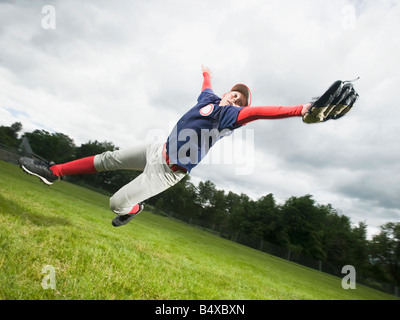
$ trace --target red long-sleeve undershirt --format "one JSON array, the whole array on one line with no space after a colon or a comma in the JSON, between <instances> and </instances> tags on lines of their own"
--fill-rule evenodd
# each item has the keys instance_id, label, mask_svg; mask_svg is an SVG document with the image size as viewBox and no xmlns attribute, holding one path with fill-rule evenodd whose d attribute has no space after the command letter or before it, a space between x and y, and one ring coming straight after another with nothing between
<instances>
[{"instance_id":1,"label":"red long-sleeve undershirt","mask_svg":"<svg viewBox=\"0 0 400 320\"><path fill-rule=\"evenodd\" d=\"M204 72L203 75L203 79L204 77L203 82L202 88L201 92L202 91L206 89L212 89L211 85L211 81L210 76L208 72Z\"/></svg>"},{"instance_id":2,"label":"red long-sleeve undershirt","mask_svg":"<svg viewBox=\"0 0 400 320\"><path fill-rule=\"evenodd\" d=\"M244 125L250 122L261 119L280 119L284 118L297 116L301 116L301 112L303 108L303 105L297 105L293 106L259 106L245 107L240 110L237 120L235 125ZM203 74L204 79L202 87L202 91L206 89L212 89L211 85L211 81L209 73L205 72Z\"/></svg>"},{"instance_id":3,"label":"red long-sleeve undershirt","mask_svg":"<svg viewBox=\"0 0 400 320\"><path fill-rule=\"evenodd\" d=\"M235 125L244 125L250 122L261 119L279 119L291 117L300 116L304 105L297 105L295 106L259 106L245 107L241 109L238 115L237 121L236 121Z\"/></svg>"}]
</instances>

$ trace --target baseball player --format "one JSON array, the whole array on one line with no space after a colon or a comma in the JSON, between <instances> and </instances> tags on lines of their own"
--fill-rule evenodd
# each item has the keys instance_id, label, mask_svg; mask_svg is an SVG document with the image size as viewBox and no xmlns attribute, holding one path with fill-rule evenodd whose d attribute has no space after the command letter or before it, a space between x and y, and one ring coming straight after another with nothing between
<instances>
[{"instance_id":1,"label":"baseball player","mask_svg":"<svg viewBox=\"0 0 400 320\"><path fill-rule=\"evenodd\" d=\"M108 151L103 153L62 164L49 163L25 157L20 159L21 168L27 173L39 177L45 184L50 185L63 176L77 174L87 174L113 170L126 169L137 170L142 172L139 176L116 192L110 199L110 208L116 215L111 224L116 227L125 225L144 209L143 201L160 193L179 182L187 174L201 161L213 145L221 138L228 135L234 130L250 122L260 119L278 119L290 117L305 117L310 111L312 104L289 106L251 106L251 93L248 87L242 84L237 84L221 98L214 94L211 84L211 73L209 68L202 66L203 82L201 93L195 105L181 117L168 137L166 143L155 143L139 145L125 150Z\"/></svg>"}]
</instances>

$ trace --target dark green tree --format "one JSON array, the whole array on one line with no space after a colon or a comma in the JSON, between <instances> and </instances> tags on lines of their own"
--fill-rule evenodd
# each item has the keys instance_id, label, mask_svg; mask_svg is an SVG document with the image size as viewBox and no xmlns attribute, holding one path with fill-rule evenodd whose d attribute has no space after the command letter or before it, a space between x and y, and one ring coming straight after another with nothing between
<instances>
[{"instance_id":1,"label":"dark green tree","mask_svg":"<svg viewBox=\"0 0 400 320\"><path fill-rule=\"evenodd\" d=\"M251 222L248 218L249 214L254 211L254 202L246 194L242 193L239 195L232 193L228 194L229 198L228 202L231 206L229 214L229 223L232 230L236 232L237 235L240 234L250 235L254 229L251 224Z\"/></svg>"},{"instance_id":2,"label":"dark green tree","mask_svg":"<svg viewBox=\"0 0 400 320\"><path fill-rule=\"evenodd\" d=\"M353 260L353 264L360 273L367 275L369 270L369 256L368 251L367 228L367 224L364 222L359 222L357 226L352 228L351 235L351 244L349 249L349 253Z\"/></svg>"},{"instance_id":3,"label":"dark green tree","mask_svg":"<svg viewBox=\"0 0 400 320\"><path fill-rule=\"evenodd\" d=\"M130 170L119 170L115 171L105 171L94 174L76 175L67 178L72 182L89 185L93 187L107 192L108 193L112 194L119 190L121 187L130 182L138 176L141 172ZM96 141L90 141L81 145L80 147L76 148L76 158L82 158L99 154L108 151L114 151L119 149L112 143L106 141L102 142Z\"/></svg>"},{"instance_id":4,"label":"dark green tree","mask_svg":"<svg viewBox=\"0 0 400 320\"><path fill-rule=\"evenodd\" d=\"M317 208L311 195L307 195L302 197L290 197L281 208L281 215L282 231L286 234L285 238L289 240L288 247L294 251L320 260L325 260L325 253L323 247L323 234L322 227L325 213Z\"/></svg>"},{"instance_id":5,"label":"dark green tree","mask_svg":"<svg viewBox=\"0 0 400 320\"><path fill-rule=\"evenodd\" d=\"M211 203L211 207L209 213L210 217L208 217L209 220L212 224L212 229L213 229L218 225L220 226L227 217L226 200L225 196L225 192L222 190L216 190L213 195L210 201Z\"/></svg>"},{"instance_id":6,"label":"dark green tree","mask_svg":"<svg viewBox=\"0 0 400 320\"><path fill-rule=\"evenodd\" d=\"M147 202L154 205L158 209L174 214L178 214L183 217L186 217L187 222L191 222L195 219L198 219L200 215L201 209L197 204L197 192L196 188L190 181L190 176L186 175L179 183L159 194L148 200Z\"/></svg>"},{"instance_id":7,"label":"dark green tree","mask_svg":"<svg viewBox=\"0 0 400 320\"><path fill-rule=\"evenodd\" d=\"M66 135L62 133L50 133L44 130L36 130L31 133L24 133L28 140L31 146L34 153L50 161L54 161L56 163L63 163L74 159L75 155L75 151L76 147L72 139Z\"/></svg>"},{"instance_id":8,"label":"dark green tree","mask_svg":"<svg viewBox=\"0 0 400 320\"><path fill-rule=\"evenodd\" d=\"M0 143L12 148L17 148L20 142L18 138L18 134L22 129L22 124L19 122L14 122L10 127L4 126L0 126Z\"/></svg>"},{"instance_id":9,"label":"dark green tree","mask_svg":"<svg viewBox=\"0 0 400 320\"><path fill-rule=\"evenodd\" d=\"M262 239L272 242L276 243L277 239L276 235L278 231L278 217L277 206L273 195L271 193L267 195L262 197L256 201L255 205L253 221L256 230L255 234L259 234Z\"/></svg>"},{"instance_id":10,"label":"dark green tree","mask_svg":"<svg viewBox=\"0 0 400 320\"><path fill-rule=\"evenodd\" d=\"M372 237L369 249L371 257L371 263L375 273L379 278L380 280L396 284L398 287L400 284L400 223L389 222L379 228L381 229L379 234Z\"/></svg>"}]
</instances>

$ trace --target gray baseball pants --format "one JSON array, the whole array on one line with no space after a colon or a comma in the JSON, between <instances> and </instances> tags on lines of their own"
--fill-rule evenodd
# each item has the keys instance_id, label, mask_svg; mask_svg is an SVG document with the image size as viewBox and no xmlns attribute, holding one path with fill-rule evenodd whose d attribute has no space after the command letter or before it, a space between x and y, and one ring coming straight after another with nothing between
<instances>
[{"instance_id":1,"label":"gray baseball pants","mask_svg":"<svg viewBox=\"0 0 400 320\"><path fill-rule=\"evenodd\" d=\"M173 172L162 156L164 144L160 143L153 143L140 146L136 146L125 150L107 151L94 157L94 166L98 172L125 169L137 170L142 172L139 176L116 192L110 199L110 209L117 214L126 214L130 212L135 205L164 191L178 182L187 174L181 171Z\"/></svg>"}]
</instances>

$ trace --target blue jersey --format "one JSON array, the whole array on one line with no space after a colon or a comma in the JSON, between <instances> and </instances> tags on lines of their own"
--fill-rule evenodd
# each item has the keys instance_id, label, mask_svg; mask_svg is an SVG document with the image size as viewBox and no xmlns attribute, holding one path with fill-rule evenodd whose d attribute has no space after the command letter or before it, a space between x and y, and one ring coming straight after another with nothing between
<instances>
[{"instance_id":1,"label":"blue jersey","mask_svg":"<svg viewBox=\"0 0 400 320\"><path fill-rule=\"evenodd\" d=\"M197 100L197 104L181 117L170 134L167 141L166 148L169 158L170 164L176 164L184 168L189 172L202 160L214 144L223 137L231 134L233 130L241 126L236 123L239 111L243 108L230 105L226 106L218 106L221 99L210 89L204 89L201 93Z\"/></svg>"}]
</instances>

